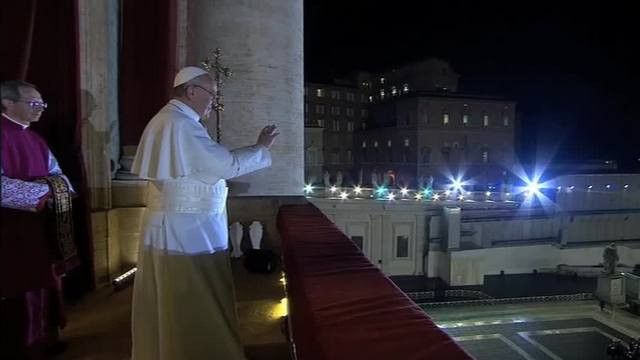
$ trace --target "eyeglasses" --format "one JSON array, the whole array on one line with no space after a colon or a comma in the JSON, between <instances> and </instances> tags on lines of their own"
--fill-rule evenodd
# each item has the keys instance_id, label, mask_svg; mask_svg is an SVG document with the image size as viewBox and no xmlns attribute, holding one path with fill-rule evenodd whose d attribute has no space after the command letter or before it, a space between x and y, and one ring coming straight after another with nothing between
<instances>
[{"instance_id":1,"label":"eyeglasses","mask_svg":"<svg viewBox=\"0 0 640 360\"><path fill-rule=\"evenodd\" d=\"M22 100L18 100L15 102L19 102L26 103L30 108L35 109L40 109L44 110L45 109L48 107L48 104L43 102L30 100L28 101Z\"/></svg>"},{"instance_id":2,"label":"eyeglasses","mask_svg":"<svg viewBox=\"0 0 640 360\"><path fill-rule=\"evenodd\" d=\"M199 85L193 85L193 86L201 89L208 93L210 96L215 97L216 97L216 94L212 91L205 88Z\"/></svg>"}]
</instances>

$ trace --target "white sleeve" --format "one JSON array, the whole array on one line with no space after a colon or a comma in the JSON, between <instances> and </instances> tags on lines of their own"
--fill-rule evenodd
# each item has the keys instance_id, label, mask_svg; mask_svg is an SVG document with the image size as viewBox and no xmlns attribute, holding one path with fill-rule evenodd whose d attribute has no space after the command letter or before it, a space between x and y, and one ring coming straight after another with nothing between
<instances>
[{"instance_id":1,"label":"white sleeve","mask_svg":"<svg viewBox=\"0 0 640 360\"><path fill-rule=\"evenodd\" d=\"M188 127L182 133L183 150L192 156L200 156L195 162L199 165L197 170L190 175L199 180L207 183L214 184L221 179L230 179L236 177L267 167L271 165L271 156L267 148L261 145L256 145L230 150L212 140L203 128L199 129L196 127Z\"/></svg>"},{"instance_id":2,"label":"white sleeve","mask_svg":"<svg viewBox=\"0 0 640 360\"><path fill-rule=\"evenodd\" d=\"M49 157L48 174L51 175L55 175L60 176L64 179L68 186L71 193L75 193L75 191L68 178L63 173L59 165L57 160L51 151L49 151Z\"/></svg>"}]
</instances>

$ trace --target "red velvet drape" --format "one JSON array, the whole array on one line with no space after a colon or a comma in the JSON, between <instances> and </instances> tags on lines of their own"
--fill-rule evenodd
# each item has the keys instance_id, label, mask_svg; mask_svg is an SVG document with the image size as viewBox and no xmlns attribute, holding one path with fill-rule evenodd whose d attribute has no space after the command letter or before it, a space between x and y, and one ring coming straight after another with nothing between
<instances>
[{"instance_id":1,"label":"red velvet drape","mask_svg":"<svg viewBox=\"0 0 640 360\"><path fill-rule=\"evenodd\" d=\"M35 84L49 106L33 129L43 136L56 156L65 174L69 177L79 196L74 202L74 213L75 233L81 265L66 277L67 288L74 292L82 292L94 287L93 264L93 251L89 207L89 196L84 166L81 151L80 92L78 26L78 0L23 0L21 1L4 1L0 7L0 80L21 79Z\"/></svg>"},{"instance_id":2,"label":"red velvet drape","mask_svg":"<svg viewBox=\"0 0 640 360\"><path fill-rule=\"evenodd\" d=\"M137 0L122 2L122 43L120 83L120 133L122 145L137 145L139 141L144 128L149 121L171 97L171 88L176 69L176 38L177 0Z\"/></svg>"}]
</instances>

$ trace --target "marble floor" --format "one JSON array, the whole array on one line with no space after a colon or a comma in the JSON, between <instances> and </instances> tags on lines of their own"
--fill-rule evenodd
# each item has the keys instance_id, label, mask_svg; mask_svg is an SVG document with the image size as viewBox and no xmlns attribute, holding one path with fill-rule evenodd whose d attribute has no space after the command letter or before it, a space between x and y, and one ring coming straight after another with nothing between
<instances>
[{"instance_id":1,"label":"marble floor","mask_svg":"<svg viewBox=\"0 0 640 360\"><path fill-rule=\"evenodd\" d=\"M590 360L608 359L605 350L610 340L617 339L627 342L640 337L640 318L624 309L613 309L608 307L601 311L598 303L592 299L580 301L439 307L425 307L427 313L438 325L452 336L477 360L539 359ZM130 359L130 344L131 286L115 292L111 287L104 287L69 307L69 325L61 335L69 344L69 349L55 360L119 360ZM246 271L240 262L233 261L233 268L237 293L239 319L242 339L249 360L290 360L288 347L282 329L283 322L282 317L286 304L282 301L284 294L279 272L268 274L253 274Z\"/></svg>"},{"instance_id":2,"label":"marble floor","mask_svg":"<svg viewBox=\"0 0 640 360\"><path fill-rule=\"evenodd\" d=\"M77 304L68 304L68 326L62 331L61 338L70 345L65 352L53 359L57 360L122 360L129 359L131 346L130 328L132 287L128 286L117 292L110 286L106 286L84 297ZM255 274L247 272L239 261L233 260L232 266L236 288L237 303L240 333L248 360L289 360L289 349L282 328L286 304L282 302L284 291L280 272L268 274Z\"/></svg>"},{"instance_id":3,"label":"marble floor","mask_svg":"<svg viewBox=\"0 0 640 360\"><path fill-rule=\"evenodd\" d=\"M640 317L620 308L614 309L608 307L601 311L598 302L593 300L571 302L531 304L505 304L499 305L438 308L430 308L426 311L434 321L457 341L477 360L501 359L572 360L592 360L609 359L605 349L611 340L620 340L628 344L630 340L640 338Z\"/></svg>"}]
</instances>

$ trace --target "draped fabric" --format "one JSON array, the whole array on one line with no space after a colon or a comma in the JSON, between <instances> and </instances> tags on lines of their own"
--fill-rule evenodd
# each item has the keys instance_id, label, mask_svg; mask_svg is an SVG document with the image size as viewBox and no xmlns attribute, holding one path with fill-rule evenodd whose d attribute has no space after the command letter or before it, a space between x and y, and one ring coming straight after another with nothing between
<instances>
[{"instance_id":1,"label":"draped fabric","mask_svg":"<svg viewBox=\"0 0 640 360\"><path fill-rule=\"evenodd\" d=\"M122 1L122 44L120 56L121 66L119 100L120 106L121 142L123 146L137 145L144 128L147 123L158 110L170 99L172 82L177 69L176 61L177 13L177 6L178 0L137 0L133 1Z\"/></svg>"},{"instance_id":2,"label":"draped fabric","mask_svg":"<svg viewBox=\"0 0 640 360\"><path fill-rule=\"evenodd\" d=\"M355 244L351 241L315 207L310 205L283 205L278 214L278 228L282 238L284 264L286 273L292 336L296 346L297 355L300 360L361 359L365 360L410 359L472 359L451 337L438 328L419 306L414 303L362 254Z\"/></svg>"},{"instance_id":3,"label":"draped fabric","mask_svg":"<svg viewBox=\"0 0 640 360\"><path fill-rule=\"evenodd\" d=\"M73 204L74 231L80 265L77 269L69 273L65 279L65 289L72 293L79 293L94 288L93 261L93 250L88 200L89 196L81 150L80 96L78 34L78 0L49 1L45 0L3 1L0 11L0 80L22 79L36 85L49 106L37 123L30 127L43 137L51 150L55 155L78 195ZM3 227L12 222L9 217L14 213L2 210Z\"/></svg>"},{"instance_id":4,"label":"draped fabric","mask_svg":"<svg viewBox=\"0 0 640 360\"><path fill-rule=\"evenodd\" d=\"M54 217L51 229L54 239L53 253L54 259L58 261L60 269L58 271L61 273L65 273L72 269L77 264L75 260L77 253L74 237L72 211L71 193L66 181L61 176L48 176L45 179L51 190L51 194L53 202L53 207Z\"/></svg>"}]
</instances>

